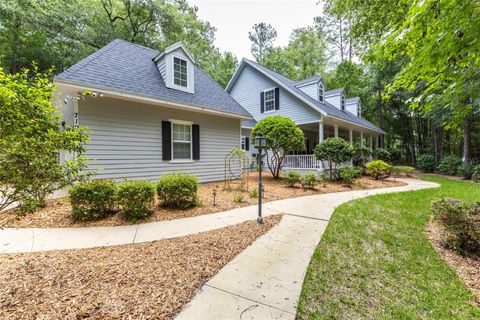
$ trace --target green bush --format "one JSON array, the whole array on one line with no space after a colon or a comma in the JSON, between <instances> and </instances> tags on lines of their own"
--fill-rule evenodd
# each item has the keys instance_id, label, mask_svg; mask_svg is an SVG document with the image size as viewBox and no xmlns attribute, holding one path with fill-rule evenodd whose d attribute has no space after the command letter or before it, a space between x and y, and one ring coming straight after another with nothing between
<instances>
[{"instance_id":1,"label":"green bush","mask_svg":"<svg viewBox=\"0 0 480 320\"><path fill-rule=\"evenodd\" d=\"M355 179L361 177L362 173L362 169L357 167L345 167L340 169L339 170L339 175L342 180L345 184L352 185Z\"/></svg>"},{"instance_id":2,"label":"green bush","mask_svg":"<svg viewBox=\"0 0 480 320\"><path fill-rule=\"evenodd\" d=\"M480 255L480 201L463 203L456 199L443 199L432 203L432 208L434 219L440 223L447 231L446 245L451 248L462 254L471 254Z\"/></svg>"},{"instance_id":3,"label":"green bush","mask_svg":"<svg viewBox=\"0 0 480 320\"><path fill-rule=\"evenodd\" d=\"M380 148L376 148L378 149L373 150L373 158L377 160L381 160L387 162L391 161L391 156L390 152L385 149Z\"/></svg>"},{"instance_id":4,"label":"green bush","mask_svg":"<svg viewBox=\"0 0 480 320\"><path fill-rule=\"evenodd\" d=\"M315 172L309 172L311 173L306 173L303 177L301 183L302 187L306 189L312 189L322 181L320 180Z\"/></svg>"},{"instance_id":5,"label":"green bush","mask_svg":"<svg viewBox=\"0 0 480 320\"><path fill-rule=\"evenodd\" d=\"M476 182L480 182L480 164L478 164L474 166L472 172L472 180Z\"/></svg>"},{"instance_id":6,"label":"green bush","mask_svg":"<svg viewBox=\"0 0 480 320\"><path fill-rule=\"evenodd\" d=\"M379 179L383 179L387 177L391 174L391 170L392 170L391 166L385 162L381 160L376 160L369 162L366 167L366 172L377 180Z\"/></svg>"},{"instance_id":7,"label":"green bush","mask_svg":"<svg viewBox=\"0 0 480 320\"><path fill-rule=\"evenodd\" d=\"M456 156L450 155L442 158L439 164L438 169L441 173L449 175L456 175L458 167L462 164L462 160L458 157Z\"/></svg>"},{"instance_id":8,"label":"green bush","mask_svg":"<svg viewBox=\"0 0 480 320\"><path fill-rule=\"evenodd\" d=\"M338 167L343 163L352 160L354 153L354 148L347 142L341 138L328 138L322 142L317 145L314 150L314 153L317 159L327 161L329 170L330 180L334 180L334 175L337 171Z\"/></svg>"},{"instance_id":9,"label":"green bush","mask_svg":"<svg viewBox=\"0 0 480 320\"><path fill-rule=\"evenodd\" d=\"M157 183L157 194L163 206L167 207L183 209L193 207L197 205L198 198L197 194L199 182L198 178L192 175L183 173L164 174Z\"/></svg>"},{"instance_id":10,"label":"green bush","mask_svg":"<svg viewBox=\"0 0 480 320\"><path fill-rule=\"evenodd\" d=\"M418 156L416 161L417 165L417 168L423 172L434 172L435 166L435 160L433 155L425 154L423 154Z\"/></svg>"},{"instance_id":11,"label":"green bush","mask_svg":"<svg viewBox=\"0 0 480 320\"><path fill-rule=\"evenodd\" d=\"M151 213L151 209L155 201L155 188L154 184L148 181L132 181L130 182L125 182L120 185L118 189L117 198L118 203L126 213L126 219L130 221L135 221L147 217Z\"/></svg>"},{"instance_id":12,"label":"green bush","mask_svg":"<svg viewBox=\"0 0 480 320\"><path fill-rule=\"evenodd\" d=\"M69 197L72 208L73 218L76 220L80 220L84 221L102 218L112 212L115 204L117 186L114 182L107 180L92 180L90 181L82 182L72 186L69 190Z\"/></svg>"},{"instance_id":13,"label":"green bush","mask_svg":"<svg viewBox=\"0 0 480 320\"><path fill-rule=\"evenodd\" d=\"M299 172L297 171L288 171L286 175L283 178L283 179L287 185L287 186L292 187L294 186L301 181L301 176Z\"/></svg>"},{"instance_id":14,"label":"green bush","mask_svg":"<svg viewBox=\"0 0 480 320\"><path fill-rule=\"evenodd\" d=\"M410 177L415 168L408 166L392 166L392 173L396 175L397 176L401 174L403 174L408 177Z\"/></svg>"},{"instance_id":15,"label":"green bush","mask_svg":"<svg viewBox=\"0 0 480 320\"><path fill-rule=\"evenodd\" d=\"M390 154L390 158L392 162L396 162L400 161L402 154L401 155L401 150L397 148L389 148L388 151Z\"/></svg>"},{"instance_id":16,"label":"green bush","mask_svg":"<svg viewBox=\"0 0 480 320\"><path fill-rule=\"evenodd\" d=\"M472 178L474 171L475 166L474 164L469 162L470 163L463 163L457 167L457 174L467 180L472 179Z\"/></svg>"},{"instance_id":17,"label":"green bush","mask_svg":"<svg viewBox=\"0 0 480 320\"><path fill-rule=\"evenodd\" d=\"M256 188L252 188L254 189L250 190L249 194L251 198L259 197L258 196L258 189Z\"/></svg>"},{"instance_id":18,"label":"green bush","mask_svg":"<svg viewBox=\"0 0 480 320\"><path fill-rule=\"evenodd\" d=\"M236 203L241 203L245 202L245 198L244 198L243 194L237 194L235 195L234 196L233 201Z\"/></svg>"},{"instance_id":19,"label":"green bush","mask_svg":"<svg viewBox=\"0 0 480 320\"><path fill-rule=\"evenodd\" d=\"M355 164L359 166L364 167L365 165L368 161L373 152L371 148L364 146L354 146L353 149L353 158L352 158Z\"/></svg>"}]
</instances>

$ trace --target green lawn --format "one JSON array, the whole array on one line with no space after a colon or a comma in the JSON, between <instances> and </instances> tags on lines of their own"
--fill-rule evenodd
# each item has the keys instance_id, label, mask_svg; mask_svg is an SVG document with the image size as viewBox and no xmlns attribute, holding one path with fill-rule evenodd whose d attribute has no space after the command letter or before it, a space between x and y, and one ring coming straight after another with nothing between
<instances>
[{"instance_id":1,"label":"green lawn","mask_svg":"<svg viewBox=\"0 0 480 320\"><path fill-rule=\"evenodd\" d=\"M441 183L441 188L394 194L386 194L353 201L343 205L336 210L320 243L315 252L307 272L299 304L297 318L302 319L447 319L480 319L480 307L474 303L474 297L448 265L440 259L424 234L424 226L428 222L430 213L429 206L431 200L446 197L454 197L467 200L480 199L480 185L461 181L455 181L433 177L424 177L425 180Z\"/></svg>"}]
</instances>

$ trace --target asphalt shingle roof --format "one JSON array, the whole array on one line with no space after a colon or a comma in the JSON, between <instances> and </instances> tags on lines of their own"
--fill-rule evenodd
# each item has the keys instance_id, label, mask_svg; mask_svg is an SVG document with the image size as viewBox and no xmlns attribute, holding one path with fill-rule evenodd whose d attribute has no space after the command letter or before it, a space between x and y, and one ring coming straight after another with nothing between
<instances>
[{"instance_id":1,"label":"asphalt shingle roof","mask_svg":"<svg viewBox=\"0 0 480 320\"><path fill-rule=\"evenodd\" d=\"M253 119L248 119L250 120L245 120L241 122L241 126L245 128L251 128L255 127L255 126L257 123L257 121Z\"/></svg>"},{"instance_id":2,"label":"asphalt shingle roof","mask_svg":"<svg viewBox=\"0 0 480 320\"><path fill-rule=\"evenodd\" d=\"M195 93L193 93L167 88L157 66L152 59L161 53L149 48L117 39L107 45L56 76L55 80L95 87L115 90L147 97L199 107L215 111L225 112L242 116L252 116L200 68L194 66Z\"/></svg>"},{"instance_id":3,"label":"asphalt shingle roof","mask_svg":"<svg viewBox=\"0 0 480 320\"><path fill-rule=\"evenodd\" d=\"M313 76L296 82L295 83L296 86L300 86L307 83L313 82L317 82L321 80L323 78L320 76Z\"/></svg>"},{"instance_id":4,"label":"asphalt shingle roof","mask_svg":"<svg viewBox=\"0 0 480 320\"><path fill-rule=\"evenodd\" d=\"M323 111L328 115L346 121L351 122L360 126L379 132L386 133L382 129L376 126L367 120L363 118L357 116L347 111L343 111L337 108L331 104L327 102L321 102L315 99L296 87L296 82L281 75L269 69L264 67L257 63L247 59L243 59L246 63L258 70L269 76L278 82L282 84L287 87L297 95ZM331 92L338 90L338 92L343 91L343 88L338 88L340 89L331 90Z\"/></svg>"},{"instance_id":5,"label":"asphalt shingle roof","mask_svg":"<svg viewBox=\"0 0 480 320\"><path fill-rule=\"evenodd\" d=\"M329 95L339 94L344 91L344 88L336 88L338 89L329 90L325 92L325 96L331 96Z\"/></svg>"}]
</instances>

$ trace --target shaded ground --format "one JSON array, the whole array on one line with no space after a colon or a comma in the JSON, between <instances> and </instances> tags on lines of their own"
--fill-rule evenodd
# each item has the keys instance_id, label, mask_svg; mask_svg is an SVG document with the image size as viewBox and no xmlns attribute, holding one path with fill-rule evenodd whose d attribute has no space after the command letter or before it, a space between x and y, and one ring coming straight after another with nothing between
<instances>
[{"instance_id":1,"label":"shaded ground","mask_svg":"<svg viewBox=\"0 0 480 320\"><path fill-rule=\"evenodd\" d=\"M151 216L139 222L149 222L175 219L213 213L256 204L258 198L250 196L247 190L243 191L235 190L235 185L229 190L225 189L223 183L201 185L199 189L200 206L186 210L175 210L163 208L157 203ZM40 210L35 213L24 216L19 216L14 208L0 213L0 227L72 227L129 225L124 219L124 214L121 212L101 220L85 222L74 222L71 217L71 207L67 198L50 200L47 207ZM367 177L363 177L357 180L354 186L346 186L339 182L327 182L325 186L321 185L312 190L306 190L300 187L286 187L283 182L272 178L270 174L264 174L264 185L265 193L264 202L308 195L364 189L370 189L390 187L404 185L404 183L389 180L383 181L374 180ZM248 185L248 190L257 189L258 177L256 173L250 173ZM216 205L213 206L212 188L217 188ZM234 196L243 196L243 202L239 203L234 202Z\"/></svg>"},{"instance_id":2,"label":"shaded ground","mask_svg":"<svg viewBox=\"0 0 480 320\"><path fill-rule=\"evenodd\" d=\"M185 237L140 244L101 248L22 254L8 254L0 255L0 319L169 319L183 307L193 296L198 288L258 237L266 232L279 222L281 216L266 217L264 225L249 221L238 225Z\"/></svg>"},{"instance_id":3,"label":"shaded ground","mask_svg":"<svg viewBox=\"0 0 480 320\"><path fill-rule=\"evenodd\" d=\"M478 199L480 195L480 185L436 177L425 177L426 180L441 183L441 188L394 194L379 195L350 202L336 209L324 235L312 258L304 282L297 315L301 319L480 319L480 308L474 295L451 268L445 263L432 246L424 230L430 218L430 202L443 196L469 200Z\"/></svg>"},{"instance_id":4,"label":"shaded ground","mask_svg":"<svg viewBox=\"0 0 480 320\"><path fill-rule=\"evenodd\" d=\"M443 245L444 237L444 232L441 226L440 226L432 222L427 225L426 230L427 234L435 249L438 253L458 275L476 296L477 302L480 302L480 259L473 257L468 257L460 255L454 251L448 249Z\"/></svg>"}]
</instances>

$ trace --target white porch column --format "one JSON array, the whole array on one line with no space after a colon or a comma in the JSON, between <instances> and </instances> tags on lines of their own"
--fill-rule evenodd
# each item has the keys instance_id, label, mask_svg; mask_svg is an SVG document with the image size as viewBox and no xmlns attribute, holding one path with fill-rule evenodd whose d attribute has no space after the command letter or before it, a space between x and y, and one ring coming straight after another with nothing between
<instances>
[{"instance_id":1,"label":"white porch column","mask_svg":"<svg viewBox=\"0 0 480 320\"><path fill-rule=\"evenodd\" d=\"M324 126L323 121L322 119L319 123L319 143L323 142L324 138Z\"/></svg>"},{"instance_id":2,"label":"white porch column","mask_svg":"<svg viewBox=\"0 0 480 320\"><path fill-rule=\"evenodd\" d=\"M349 142L352 146L353 142L353 130L351 129L349 129Z\"/></svg>"},{"instance_id":3,"label":"white porch column","mask_svg":"<svg viewBox=\"0 0 480 320\"><path fill-rule=\"evenodd\" d=\"M372 135L370 135L369 138L369 147L372 148L373 148L373 142Z\"/></svg>"},{"instance_id":4,"label":"white porch column","mask_svg":"<svg viewBox=\"0 0 480 320\"><path fill-rule=\"evenodd\" d=\"M338 138L338 125L334 125L334 137L337 138Z\"/></svg>"},{"instance_id":5,"label":"white porch column","mask_svg":"<svg viewBox=\"0 0 480 320\"><path fill-rule=\"evenodd\" d=\"M360 132L360 146L363 147L364 145L364 137L363 132Z\"/></svg>"}]
</instances>

